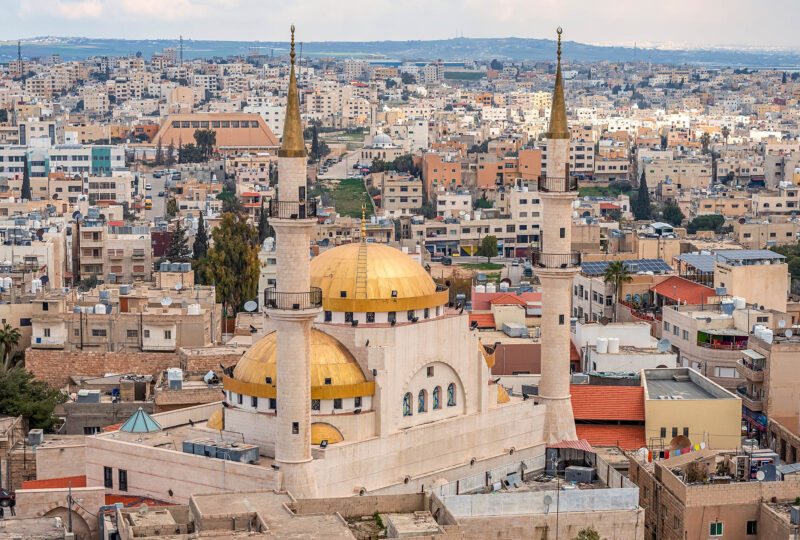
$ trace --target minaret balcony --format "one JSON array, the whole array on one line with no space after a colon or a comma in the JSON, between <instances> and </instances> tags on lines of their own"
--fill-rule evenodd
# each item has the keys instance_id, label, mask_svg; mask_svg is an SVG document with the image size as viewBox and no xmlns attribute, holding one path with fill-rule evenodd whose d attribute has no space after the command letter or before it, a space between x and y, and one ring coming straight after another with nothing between
<instances>
[{"instance_id":1,"label":"minaret balcony","mask_svg":"<svg viewBox=\"0 0 800 540\"><path fill-rule=\"evenodd\" d=\"M544 192L565 192L576 191L578 188L578 183L577 178L569 176L571 177L541 177L539 180L539 191Z\"/></svg>"},{"instance_id":2,"label":"minaret balcony","mask_svg":"<svg viewBox=\"0 0 800 540\"><path fill-rule=\"evenodd\" d=\"M533 266L541 268L554 269L564 269L573 268L579 266L581 262L581 252L577 251L571 251L567 253L554 253L544 252L535 248L531 253L531 261Z\"/></svg>"},{"instance_id":3,"label":"minaret balcony","mask_svg":"<svg viewBox=\"0 0 800 540\"><path fill-rule=\"evenodd\" d=\"M286 219L304 219L315 218L317 215L317 206L316 201L289 201L271 200L269 204L269 215L271 218Z\"/></svg>"},{"instance_id":4,"label":"minaret balcony","mask_svg":"<svg viewBox=\"0 0 800 540\"><path fill-rule=\"evenodd\" d=\"M289 292L277 291L275 287L269 287L264 290L264 305L266 309L297 311L316 309L322 308L322 290L317 287L311 287L309 291L297 292Z\"/></svg>"}]
</instances>

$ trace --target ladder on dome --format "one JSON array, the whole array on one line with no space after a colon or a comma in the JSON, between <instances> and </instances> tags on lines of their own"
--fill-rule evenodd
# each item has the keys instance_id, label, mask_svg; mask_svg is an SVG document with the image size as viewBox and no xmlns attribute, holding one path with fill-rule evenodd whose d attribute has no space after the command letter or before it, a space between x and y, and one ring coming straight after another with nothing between
<instances>
[{"instance_id":1,"label":"ladder on dome","mask_svg":"<svg viewBox=\"0 0 800 540\"><path fill-rule=\"evenodd\" d=\"M366 299L367 297L367 244L364 238L359 244L359 248L357 262L355 286L355 298Z\"/></svg>"}]
</instances>

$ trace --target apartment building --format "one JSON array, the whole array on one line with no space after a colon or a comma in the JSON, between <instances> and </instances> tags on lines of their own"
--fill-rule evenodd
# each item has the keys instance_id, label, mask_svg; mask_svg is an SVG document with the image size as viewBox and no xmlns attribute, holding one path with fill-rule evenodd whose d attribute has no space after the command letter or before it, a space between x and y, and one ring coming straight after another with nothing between
<instances>
[{"instance_id":1,"label":"apartment building","mask_svg":"<svg viewBox=\"0 0 800 540\"><path fill-rule=\"evenodd\" d=\"M610 182L619 181L628 181L630 178L630 170L629 172L630 163L627 158L609 157L608 158L599 156L595 159L594 166L594 180Z\"/></svg>"},{"instance_id":2,"label":"apartment building","mask_svg":"<svg viewBox=\"0 0 800 540\"><path fill-rule=\"evenodd\" d=\"M432 153L424 153L422 157L422 176L425 192L429 196L436 190L443 189L451 191L456 190L462 186L462 166L461 161L454 159L450 154Z\"/></svg>"},{"instance_id":3,"label":"apartment building","mask_svg":"<svg viewBox=\"0 0 800 540\"><path fill-rule=\"evenodd\" d=\"M781 222L774 219L756 220L732 220L733 232L738 242L746 249L756 250L775 246L796 244L800 233L800 222L793 219Z\"/></svg>"},{"instance_id":4,"label":"apartment building","mask_svg":"<svg viewBox=\"0 0 800 540\"><path fill-rule=\"evenodd\" d=\"M660 158L651 160L644 160L640 169L646 175L648 186L651 190L660 183L670 181L681 189L708 187L712 180L711 176L712 170L710 160L701 158L665 159Z\"/></svg>"},{"instance_id":5,"label":"apartment building","mask_svg":"<svg viewBox=\"0 0 800 540\"><path fill-rule=\"evenodd\" d=\"M150 281L153 265L150 232L150 228L145 226L140 227L108 224L103 221L89 218L83 221L76 222L72 242L72 265L75 282L94 276L106 283L132 283L136 280Z\"/></svg>"},{"instance_id":6,"label":"apartment building","mask_svg":"<svg viewBox=\"0 0 800 540\"><path fill-rule=\"evenodd\" d=\"M0 178L13 178L17 175L21 177L24 158L27 154L31 179L32 177L46 178L50 172L62 172L69 175L88 173L96 175L110 175L112 170L125 168L124 150L120 147L112 146L58 145L48 148L41 148L29 149L23 145L19 146L0 146Z\"/></svg>"},{"instance_id":7,"label":"apartment building","mask_svg":"<svg viewBox=\"0 0 800 540\"><path fill-rule=\"evenodd\" d=\"M434 197L436 201L436 206L437 216L449 218L457 218L472 211L472 198L469 192L458 191L454 192L441 190L434 193Z\"/></svg>"},{"instance_id":8,"label":"apartment building","mask_svg":"<svg viewBox=\"0 0 800 540\"><path fill-rule=\"evenodd\" d=\"M381 173L377 175L372 175L376 186L381 191L380 208L383 216L392 219L405 215L411 215L417 213L422 206L423 199L422 186L422 180L413 176L399 174Z\"/></svg>"},{"instance_id":9,"label":"apartment building","mask_svg":"<svg viewBox=\"0 0 800 540\"><path fill-rule=\"evenodd\" d=\"M752 208L754 216L767 216L777 214L792 214L797 213L800 208L800 187L791 184L783 183L775 190L764 190L757 192L752 195Z\"/></svg>"}]
</instances>

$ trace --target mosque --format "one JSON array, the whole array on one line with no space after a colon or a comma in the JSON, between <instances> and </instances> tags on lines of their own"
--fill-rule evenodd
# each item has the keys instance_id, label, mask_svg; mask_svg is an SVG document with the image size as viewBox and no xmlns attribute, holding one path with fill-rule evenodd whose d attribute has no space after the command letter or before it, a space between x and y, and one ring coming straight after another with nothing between
<instances>
[{"instance_id":1,"label":"mosque","mask_svg":"<svg viewBox=\"0 0 800 540\"><path fill-rule=\"evenodd\" d=\"M532 260L543 286L542 375L538 399L512 397L489 377L494 357L469 327L466 314L449 306L449 290L435 283L421 265L398 249L365 241L335 247L309 259L310 232L316 220L315 202L306 199L306 149L303 141L294 65L294 31L292 27L292 60L284 133L279 155L278 199L270 204L270 222L276 233L277 265L276 286L265 290L265 311L276 330L253 345L223 379L226 406L209 419L208 427L240 434L247 443L258 445L262 455L275 459L273 468L281 472L283 487L299 497L327 497L369 493L413 492L525 459L543 457L545 444L576 439L569 394L569 323L571 283L580 258L570 250L570 205L575 195L568 171L569 142L561 74L559 29L558 65L548 139L548 175L540 181L545 226L542 247Z\"/></svg>"}]
</instances>

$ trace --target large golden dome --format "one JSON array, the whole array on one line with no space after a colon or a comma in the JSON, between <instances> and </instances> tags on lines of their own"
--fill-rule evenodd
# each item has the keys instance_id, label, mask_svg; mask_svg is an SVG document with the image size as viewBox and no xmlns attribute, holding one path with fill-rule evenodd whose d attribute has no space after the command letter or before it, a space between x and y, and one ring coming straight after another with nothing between
<instances>
[{"instance_id":1,"label":"large golden dome","mask_svg":"<svg viewBox=\"0 0 800 540\"><path fill-rule=\"evenodd\" d=\"M405 253L387 245L367 242L346 244L325 251L311 260L311 285L322 289L323 309L342 312L397 311L435 307L448 303L448 294L447 290L437 291L436 284L421 265Z\"/></svg>"},{"instance_id":2,"label":"large golden dome","mask_svg":"<svg viewBox=\"0 0 800 540\"><path fill-rule=\"evenodd\" d=\"M369 395L374 394L374 382L368 382L354 357L338 340L318 330L312 329L310 335L311 357L311 387L312 399L328 399ZM277 334L272 332L250 347L234 368L233 378L224 378L224 387L228 390L246 395L261 397L276 397L276 377Z\"/></svg>"}]
</instances>

